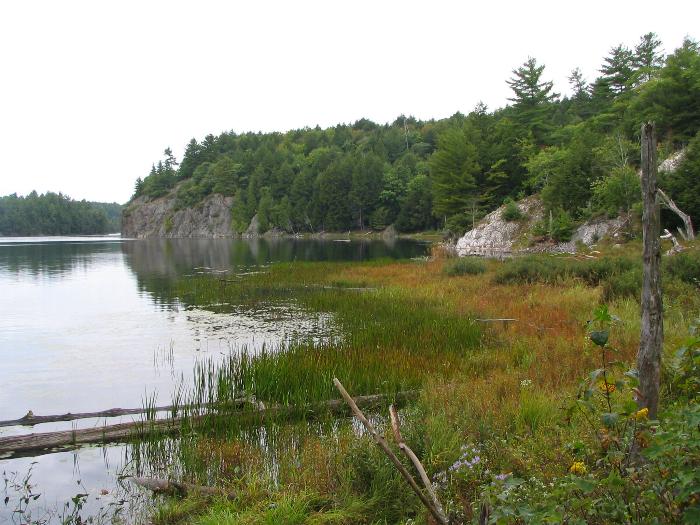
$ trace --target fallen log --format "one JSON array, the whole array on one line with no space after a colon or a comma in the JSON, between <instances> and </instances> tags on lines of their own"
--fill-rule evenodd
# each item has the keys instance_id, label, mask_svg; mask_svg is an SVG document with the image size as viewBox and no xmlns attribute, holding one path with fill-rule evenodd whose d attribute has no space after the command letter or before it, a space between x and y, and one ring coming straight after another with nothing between
<instances>
[{"instance_id":1,"label":"fallen log","mask_svg":"<svg viewBox=\"0 0 700 525\"><path fill-rule=\"evenodd\" d=\"M216 416L216 411L187 418L181 417L132 422L82 429L28 434L16 436L0 437L0 455L13 455L33 453L86 444L124 442L134 439L146 437L151 434L170 435L177 435L184 425L196 424L207 417ZM349 411L343 399L333 399L321 403L299 406L282 406L258 407L247 410L238 410L240 416L250 415L262 418L287 415L301 417L311 417L327 412L335 414L343 414ZM358 406L369 407L384 404L388 400L392 400L396 403L403 403L418 396L418 391L404 391L391 396L380 394L355 397Z\"/></svg>"},{"instance_id":2,"label":"fallen log","mask_svg":"<svg viewBox=\"0 0 700 525\"><path fill-rule=\"evenodd\" d=\"M33 426L38 424L55 422L70 421L89 418L115 417L127 415L133 415L147 413L170 412L175 412L190 408L213 408L217 405L203 404L196 407L186 405L180 406L172 405L151 407L123 409L124 408L113 408L96 412L70 413L43 416L34 414L30 409L24 417L17 419L0 421L0 427L15 426ZM253 397L244 397L228 403L226 408L239 408L247 403L254 405L258 403Z\"/></svg>"},{"instance_id":3,"label":"fallen log","mask_svg":"<svg viewBox=\"0 0 700 525\"><path fill-rule=\"evenodd\" d=\"M155 478L133 477L126 478L136 485L147 489L151 491L155 494L185 498L189 495L204 497L225 497L229 499L235 499L235 493L228 491L221 488L191 484L186 482L181 482Z\"/></svg>"}]
</instances>

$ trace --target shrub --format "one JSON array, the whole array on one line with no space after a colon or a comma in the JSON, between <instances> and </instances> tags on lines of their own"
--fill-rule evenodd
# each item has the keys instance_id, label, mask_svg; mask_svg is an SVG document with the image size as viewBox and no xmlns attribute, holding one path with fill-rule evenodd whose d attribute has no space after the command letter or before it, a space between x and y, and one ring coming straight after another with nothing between
<instances>
[{"instance_id":1,"label":"shrub","mask_svg":"<svg viewBox=\"0 0 700 525\"><path fill-rule=\"evenodd\" d=\"M513 221L517 221L523 218L523 214L522 213L515 202L511 199L507 199L504 204L505 206L502 215L503 220L510 222Z\"/></svg>"},{"instance_id":2,"label":"shrub","mask_svg":"<svg viewBox=\"0 0 700 525\"><path fill-rule=\"evenodd\" d=\"M642 276L641 268L636 268L615 276L604 281L603 286L602 300L608 302L620 298L632 297L637 299L641 296Z\"/></svg>"},{"instance_id":3,"label":"shrub","mask_svg":"<svg viewBox=\"0 0 700 525\"><path fill-rule=\"evenodd\" d=\"M580 261L550 256L528 256L509 260L501 266L494 277L494 282L498 284L533 283L542 283L553 284L567 278L577 278L589 285L596 286L611 278L641 267L637 261L621 257L605 257L600 259Z\"/></svg>"},{"instance_id":4,"label":"shrub","mask_svg":"<svg viewBox=\"0 0 700 525\"><path fill-rule=\"evenodd\" d=\"M453 234L457 237L461 237L465 232L471 230L473 226L473 219L465 214L458 214L452 216L448 218L445 225L445 229Z\"/></svg>"},{"instance_id":5,"label":"shrub","mask_svg":"<svg viewBox=\"0 0 700 525\"><path fill-rule=\"evenodd\" d=\"M695 251L677 254L664 259L663 269L665 273L682 281L691 284L700 285L700 253Z\"/></svg>"},{"instance_id":6,"label":"shrub","mask_svg":"<svg viewBox=\"0 0 700 525\"><path fill-rule=\"evenodd\" d=\"M559 210L559 212L554 216L551 227L550 235L553 240L560 242L565 242L571 239L574 229L575 224L569 213L564 210Z\"/></svg>"},{"instance_id":7,"label":"shrub","mask_svg":"<svg viewBox=\"0 0 700 525\"><path fill-rule=\"evenodd\" d=\"M498 284L533 283L554 283L567 275L566 261L557 258L548 256L527 256L512 259L506 262L499 268L494 277L494 282Z\"/></svg>"},{"instance_id":8,"label":"shrub","mask_svg":"<svg viewBox=\"0 0 700 525\"><path fill-rule=\"evenodd\" d=\"M449 276L472 275L480 274L486 272L486 263L481 259L469 257L465 257L452 260L443 267L443 273Z\"/></svg>"}]
</instances>

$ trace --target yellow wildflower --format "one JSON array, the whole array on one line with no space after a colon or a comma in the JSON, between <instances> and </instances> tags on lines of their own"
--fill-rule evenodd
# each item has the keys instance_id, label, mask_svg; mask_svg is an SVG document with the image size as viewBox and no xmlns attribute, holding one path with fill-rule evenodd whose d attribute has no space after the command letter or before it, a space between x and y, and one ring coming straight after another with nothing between
<instances>
[{"instance_id":1,"label":"yellow wildflower","mask_svg":"<svg viewBox=\"0 0 700 525\"><path fill-rule=\"evenodd\" d=\"M608 395L616 391L616 386L613 384L602 381L599 384L599 388L604 394L607 390Z\"/></svg>"},{"instance_id":2,"label":"yellow wildflower","mask_svg":"<svg viewBox=\"0 0 700 525\"><path fill-rule=\"evenodd\" d=\"M648 417L649 409L645 407L641 409L634 414L634 419L638 421L647 419Z\"/></svg>"},{"instance_id":3,"label":"yellow wildflower","mask_svg":"<svg viewBox=\"0 0 700 525\"><path fill-rule=\"evenodd\" d=\"M569 470L570 472L574 474L581 475L585 474L587 471L586 467L584 463L580 461L575 461L572 465Z\"/></svg>"}]
</instances>

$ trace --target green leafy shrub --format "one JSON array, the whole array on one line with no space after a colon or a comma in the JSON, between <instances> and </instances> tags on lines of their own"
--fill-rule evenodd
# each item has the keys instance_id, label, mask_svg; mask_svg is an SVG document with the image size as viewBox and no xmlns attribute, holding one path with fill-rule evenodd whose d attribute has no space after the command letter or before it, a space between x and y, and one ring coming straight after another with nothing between
<instances>
[{"instance_id":1,"label":"green leafy shrub","mask_svg":"<svg viewBox=\"0 0 700 525\"><path fill-rule=\"evenodd\" d=\"M480 274L486 272L486 263L481 259L470 257L460 257L452 260L445 265L443 269L443 273L449 276L472 275Z\"/></svg>"},{"instance_id":2,"label":"green leafy shrub","mask_svg":"<svg viewBox=\"0 0 700 525\"><path fill-rule=\"evenodd\" d=\"M569 408L568 421L578 412L592 439L577 441L569 446L573 460L567 473L546 481L535 477L520 479L512 475L499 475L483 487L482 498L491 503L490 523L576 523L698 523L700 519L700 406L697 402L700 382L700 342L696 330L671 364L671 383L675 385L669 393L671 403L664 408L657 421L649 421L647 408L639 409L632 395L637 384L637 373L633 370L626 371L623 365L613 359L615 351L608 342L614 318L603 305L596 310L589 335L601 365L582 382L579 395Z\"/></svg>"},{"instance_id":3,"label":"green leafy shrub","mask_svg":"<svg viewBox=\"0 0 700 525\"><path fill-rule=\"evenodd\" d=\"M515 202L511 199L507 199L504 203L505 206L502 215L503 220L510 222L519 220L523 218L523 214L522 213Z\"/></svg>"},{"instance_id":4,"label":"green leafy shrub","mask_svg":"<svg viewBox=\"0 0 700 525\"><path fill-rule=\"evenodd\" d=\"M471 230L473 226L473 222L471 217L469 217L465 214L457 214L448 218L446 222L445 227L446 231L450 232L458 237L463 235L467 231Z\"/></svg>"},{"instance_id":5,"label":"green leafy shrub","mask_svg":"<svg viewBox=\"0 0 700 525\"><path fill-rule=\"evenodd\" d=\"M700 253L697 251L687 251L664 259L663 269L665 274L690 284L700 285Z\"/></svg>"},{"instance_id":6,"label":"green leafy shrub","mask_svg":"<svg viewBox=\"0 0 700 525\"><path fill-rule=\"evenodd\" d=\"M560 242L565 242L570 240L573 234L575 224L569 213L564 210L559 210L552 220L550 235L553 240Z\"/></svg>"},{"instance_id":7,"label":"green leafy shrub","mask_svg":"<svg viewBox=\"0 0 700 525\"><path fill-rule=\"evenodd\" d=\"M642 278L642 273L641 268L636 268L617 275L613 278L606 279L603 284L603 292L602 297L603 301L608 302L615 299L631 297L639 298L641 294Z\"/></svg>"},{"instance_id":8,"label":"green leafy shrub","mask_svg":"<svg viewBox=\"0 0 700 525\"><path fill-rule=\"evenodd\" d=\"M609 176L598 180L593 183L593 206L594 210L602 212L609 216L616 216L621 212L629 212L635 204L641 201L641 191L639 181L635 171L632 167L627 166L620 168L615 168Z\"/></svg>"}]
</instances>

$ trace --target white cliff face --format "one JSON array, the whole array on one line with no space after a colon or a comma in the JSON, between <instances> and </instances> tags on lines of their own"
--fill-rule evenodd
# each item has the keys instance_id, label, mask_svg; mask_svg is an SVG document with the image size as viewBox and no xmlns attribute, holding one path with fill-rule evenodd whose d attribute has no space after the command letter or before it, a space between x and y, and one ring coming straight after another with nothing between
<instances>
[{"instance_id":1,"label":"white cliff face","mask_svg":"<svg viewBox=\"0 0 700 525\"><path fill-rule=\"evenodd\" d=\"M685 148L672 154L666 159L659 164L659 172L672 172L676 170L683 160L685 155Z\"/></svg>"},{"instance_id":2,"label":"white cliff face","mask_svg":"<svg viewBox=\"0 0 700 525\"><path fill-rule=\"evenodd\" d=\"M140 197L131 202L123 213L122 228L122 235L126 237L139 238L201 238L232 237L236 236L231 227L231 214L232 198L217 194L211 195L202 203L191 208L175 210L175 199L172 193L166 196L148 201L145 197Z\"/></svg>"},{"instance_id":3,"label":"white cliff face","mask_svg":"<svg viewBox=\"0 0 700 525\"><path fill-rule=\"evenodd\" d=\"M523 216L522 221L507 221L503 219L504 205L484 217L475 228L467 232L457 242L456 249L459 256L478 255L489 255L507 254L513 252L513 246L530 228L536 222L542 219L543 208L540 200L535 196L530 196L516 203Z\"/></svg>"},{"instance_id":4,"label":"white cliff face","mask_svg":"<svg viewBox=\"0 0 700 525\"><path fill-rule=\"evenodd\" d=\"M477 255L495 257L516 253L539 252L575 253L577 244L582 243L590 247L604 237L616 238L621 235L628 222L623 216L612 220L602 219L591 221L580 226L575 230L570 241L561 243L549 243L529 246L531 228L543 218L544 208L538 196L530 196L516 203L524 218L518 221L506 221L503 217L504 205L483 218L477 226L458 240L456 250L459 256Z\"/></svg>"}]
</instances>

